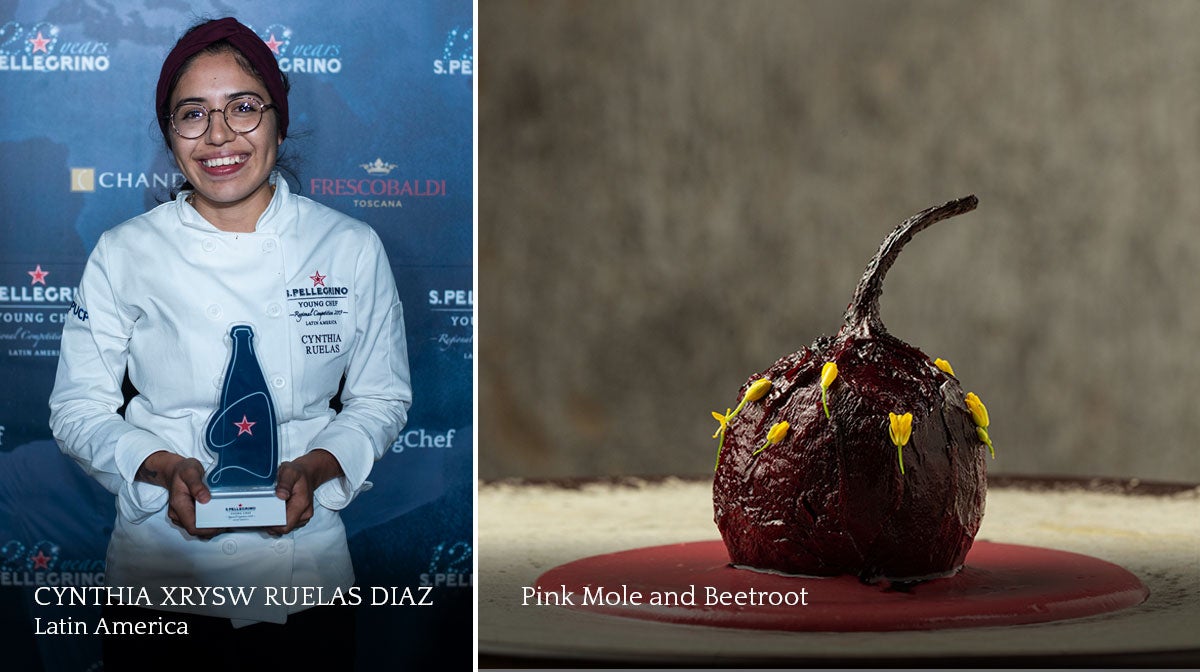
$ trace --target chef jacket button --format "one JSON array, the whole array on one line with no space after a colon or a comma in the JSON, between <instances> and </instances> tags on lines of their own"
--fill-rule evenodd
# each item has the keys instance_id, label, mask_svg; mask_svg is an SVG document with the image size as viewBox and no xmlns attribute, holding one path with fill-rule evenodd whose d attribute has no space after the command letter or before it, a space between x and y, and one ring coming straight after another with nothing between
<instances>
[{"instance_id":1,"label":"chef jacket button","mask_svg":"<svg viewBox=\"0 0 1200 672\"><path fill-rule=\"evenodd\" d=\"M222 313L221 307L217 304L212 304L207 307L206 311L206 315L211 319L216 319L220 317Z\"/></svg>"},{"instance_id":2,"label":"chef jacket button","mask_svg":"<svg viewBox=\"0 0 1200 672\"><path fill-rule=\"evenodd\" d=\"M277 388L283 388L286 384L286 380L281 376L275 376L271 381L272 385Z\"/></svg>"},{"instance_id":3,"label":"chef jacket button","mask_svg":"<svg viewBox=\"0 0 1200 672\"><path fill-rule=\"evenodd\" d=\"M274 542L273 546L276 553L281 555L287 553L290 549L291 542L284 539L279 539Z\"/></svg>"},{"instance_id":4,"label":"chef jacket button","mask_svg":"<svg viewBox=\"0 0 1200 672\"><path fill-rule=\"evenodd\" d=\"M281 315L283 310L281 305L277 303L272 303L267 306L266 313L269 317L277 317Z\"/></svg>"},{"instance_id":5,"label":"chef jacket button","mask_svg":"<svg viewBox=\"0 0 1200 672\"><path fill-rule=\"evenodd\" d=\"M214 252L217 246L215 241L207 237L202 243L202 247L204 251L209 252Z\"/></svg>"},{"instance_id":6,"label":"chef jacket button","mask_svg":"<svg viewBox=\"0 0 1200 672\"><path fill-rule=\"evenodd\" d=\"M228 539L223 542L221 547L223 552L229 555L234 555L237 551L237 542L231 539Z\"/></svg>"},{"instance_id":7,"label":"chef jacket button","mask_svg":"<svg viewBox=\"0 0 1200 672\"><path fill-rule=\"evenodd\" d=\"M276 247L276 241L269 239L264 241L262 245L262 250L267 253L274 251Z\"/></svg>"}]
</instances>

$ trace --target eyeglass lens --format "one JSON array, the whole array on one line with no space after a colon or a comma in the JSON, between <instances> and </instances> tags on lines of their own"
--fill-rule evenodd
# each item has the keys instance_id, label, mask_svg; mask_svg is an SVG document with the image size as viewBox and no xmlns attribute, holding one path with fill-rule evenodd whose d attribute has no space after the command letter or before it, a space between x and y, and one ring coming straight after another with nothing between
<instances>
[{"instance_id":1,"label":"eyeglass lens","mask_svg":"<svg viewBox=\"0 0 1200 672\"><path fill-rule=\"evenodd\" d=\"M176 108L171 117L172 125L181 136L188 139L198 138L207 132L211 121L212 113L221 113L230 129L237 133L247 133L254 130L261 122L263 111L267 106L257 100L249 98L240 98L229 102L223 110L209 110L202 105L194 103L183 104Z\"/></svg>"}]
</instances>

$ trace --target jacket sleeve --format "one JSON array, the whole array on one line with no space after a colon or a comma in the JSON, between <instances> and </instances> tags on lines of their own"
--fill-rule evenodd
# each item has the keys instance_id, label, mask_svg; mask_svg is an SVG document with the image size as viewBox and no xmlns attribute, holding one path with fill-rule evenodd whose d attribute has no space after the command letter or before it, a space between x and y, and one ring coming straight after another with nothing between
<instances>
[{"instance_id":1,"label":"jacket sleeve","mask_svg":"<svg viewBox=\"0 0 1200 672\"><path fill-rule=\"evenodd\" d=\"M328 509L340 510L350 503L358 493L370 486L366 481L374 462L386 453L406 423L412 396L403 314L393 275L381 242L374 231L370 231L369 241L363 247L356 266L355 291L355 331L341 397L343 408L329 425L315 436L308 449L324 449L334 454L345 475L320 485L315 492L317 502Z\"/></svg>"},{"instance_id":2,"label":"jacket sleeve","mask_svg":"<svg viewBox=\"0 0 1200 672\"><path fill-rule=\"evenodd\" d=\"M70 312L65 319L55 383L50 399L50 424L53 435L61 448L107 489L117 495L117 506L128 520L139 522L165 507L168 493L164 488L135 480L136 473L147 456L159 450L170 450L170 446L162 439L125 421L117 412L123 401L121 388L128 358L128 347L136 317L136 313L120 302L112 278L113 270L107 257L107 237L105 233L89 258Z\"/></svg>"}]
</instances>

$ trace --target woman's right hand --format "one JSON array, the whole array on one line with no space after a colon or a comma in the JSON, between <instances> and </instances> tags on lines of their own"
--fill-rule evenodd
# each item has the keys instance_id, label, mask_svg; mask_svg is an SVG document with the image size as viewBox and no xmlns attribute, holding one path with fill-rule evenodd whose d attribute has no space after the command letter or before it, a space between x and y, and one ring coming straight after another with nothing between
<instances>
[{"instance_id":1,"label":"woman's right hand","mask_svg":"<svg viewBox=\"0 0 1200 672\"><path fill-rule=\"evenodd\" d=\"M168 515L172 522L193 536L208 539L227 530L218 528L197 528L195 524L195 502L206 503L211 500L211 495L204 481L204 468L196 458L188 458L166 451L159 451L148 456L137 473L137 479L163 487L168 490Z\"/></svg>"}]
</instances>

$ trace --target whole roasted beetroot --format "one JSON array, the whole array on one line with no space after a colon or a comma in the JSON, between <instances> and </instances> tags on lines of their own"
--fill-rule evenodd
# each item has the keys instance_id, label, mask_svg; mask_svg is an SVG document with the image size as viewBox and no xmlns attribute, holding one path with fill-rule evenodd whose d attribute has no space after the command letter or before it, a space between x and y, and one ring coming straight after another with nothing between
<instances>
[{"instance_id":1,"label":"whole roasted beetroot","mask_svg":"<svg viewBox=\"0 0 1200 672\"><path fill-rule=\"evenodd\" d=\"M985 451L991 450L986 409L974 394L965 395L948 362L931 358L888 333L879 316L879 300L884 276L911 237L934 222L975 209L978 200L972 195L914 215L889 234L867 267L845 314L845 323L834 338L820 337L809 347L784 357L742 386L737 410L714 414L721 424L714 488L715 520L734 565L814 576L853 574L865 581L914 581L952 574L961 568L982 519L986 492Z\"/></svg>"}]
</instances>

